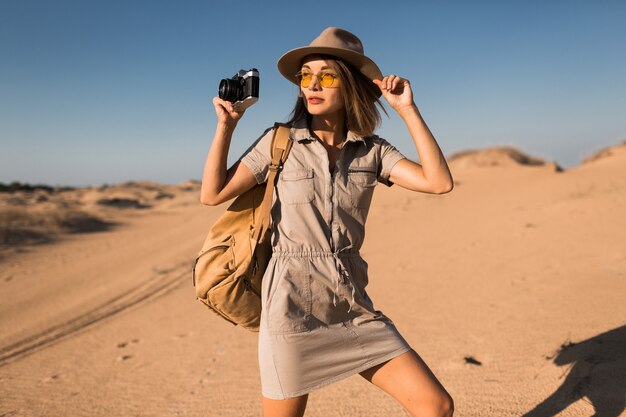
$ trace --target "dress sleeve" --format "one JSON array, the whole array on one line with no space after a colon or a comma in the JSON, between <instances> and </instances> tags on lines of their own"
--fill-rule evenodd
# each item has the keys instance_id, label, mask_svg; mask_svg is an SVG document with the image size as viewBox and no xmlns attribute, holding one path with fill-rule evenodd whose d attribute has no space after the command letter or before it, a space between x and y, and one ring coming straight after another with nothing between
<instances>
[{"instance_id":1,"label":"dress sleeve","mask_svg":"<svg viewBox=\"0 0 626 417\"><path fill-rule=\"evenodd\" d=\"M271 163L271 145L273 134L273 128L269 128L257 139L253 143L243 154L240 159L241 163L247 166L254 175L258 184L266 182L268 178L269 166Z\"/></svg>"},{"instance_id":2,"label":"dress sleeve","mask_svg":"<svg viewBox=\"0 0 626 417\"><path fill-rule=\"evenodd\" d=\"M407 158L399 150L383 138L377 138L379 146L379 153L380 159L378 181L390 187L395 184L389 180L390 173L393 167L399 160Z\"/></svg>"}]
</instances>

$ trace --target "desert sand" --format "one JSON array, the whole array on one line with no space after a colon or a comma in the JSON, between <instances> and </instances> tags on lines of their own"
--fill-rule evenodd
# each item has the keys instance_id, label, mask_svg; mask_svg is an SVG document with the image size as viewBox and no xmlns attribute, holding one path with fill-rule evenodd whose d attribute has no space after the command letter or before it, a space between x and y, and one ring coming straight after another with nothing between
<instances>
[{"instance_id":1,"label":"desert sand","mask_svg":"<svg viewBox=\"0 0 626 417\"><path fill-rule=\"evenodd\" d=\"M366 242L361 252L370 265L369 293L377 308L386 313L455 398L456 416L591 416L626 416L626 143L599 152L576 167L565 170L507 147L464 152L449 159L456 189L445 195L414 194L401 188L378 185L369 217ZM190 269L207 231L226 206L210 207L199 204L199 184L192 181L176 185L136 182L100 187L47 191L0 193L0 213L4 228L0 264L0 416L260 416L260 394L255 335L221 320L195 299ZM394 400L356 375L311 394L306 416L408 416Z\"/></svg>"}]
</instances>

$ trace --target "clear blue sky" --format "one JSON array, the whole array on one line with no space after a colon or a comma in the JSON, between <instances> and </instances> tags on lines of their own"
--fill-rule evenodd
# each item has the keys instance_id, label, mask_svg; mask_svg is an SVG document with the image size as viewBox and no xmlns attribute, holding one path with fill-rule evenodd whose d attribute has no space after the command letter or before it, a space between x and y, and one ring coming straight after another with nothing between
<instances>
[{"instance_id":1,"label":"clear blue sky","mask_svg":"<svg viewBox=\"0 0 626 417\"><path fill-rule=\"evenodd\" d=\"M376 61L384 73L396 73L411 80L418 106L445 153L494 145L510 145L568 167L598 149L626 139L626 1L407 2L331 1L320 2L224 1L59 1L0 0L0 182L18 181L56 185L92 185L133 180L149 180L174 183L188 179L200 179L216 121L211 101L220 80L243 68L257 67L261 75L261 99L245 115L234 136L229 159L231 163L273 122L286 120L298 90L279 75L274 64L284 51L307 44L327 26L339 26L354 32L364 42L366 54ZM418 157L400 119L393 113L378 132L411 158Z\"/></svg>"}]
</instances>

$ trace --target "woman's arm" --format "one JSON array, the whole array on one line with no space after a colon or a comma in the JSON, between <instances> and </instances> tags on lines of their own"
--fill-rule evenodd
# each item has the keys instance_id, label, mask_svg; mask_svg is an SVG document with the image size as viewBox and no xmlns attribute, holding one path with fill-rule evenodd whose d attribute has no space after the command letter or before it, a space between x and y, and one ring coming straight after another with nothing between
<instances>
[{"instance_id":1,"label":"woman's arm","mask_svg":"<svg viewBox=\"0 0 626 417\"><path fill-rule=\"evenodd\" d=\"M216 130L205 164L202 182L200 201L206 205L218 205L245 192L257 184L255 177L245 164L238 162L229 169L226 169L227 159L231 138L238 121L242 117L244 112L238 112L234 110L231 103L215 97L213 101L218 119Z\"/></svg>"},{"instance_id":2,"label":"woman's arm","mask_svg":"<svg viewBox=\"0 0 626 417\"><path fill-rule=\"evenodd\" d=\"M445 159L436 141L415 105L409 81L391 74L381 80L374 80L375 84L379 86L385 98L393 109L396 110L407 126L421 160L421 165L407 159L400 160L392 168L389 179L390 181L410 190L436 194L447 193L453 189L453 180Z\"/></svg>"}]
</instances>

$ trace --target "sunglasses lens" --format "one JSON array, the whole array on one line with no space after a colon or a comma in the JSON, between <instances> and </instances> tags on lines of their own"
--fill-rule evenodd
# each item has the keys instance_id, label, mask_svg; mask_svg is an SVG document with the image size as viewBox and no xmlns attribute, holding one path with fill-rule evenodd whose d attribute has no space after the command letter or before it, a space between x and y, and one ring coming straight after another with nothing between
<instances>
[{"instance_id":1,"label":"sunglasses lens","mask_svg":"<svg viewBox=\"0 0 626 417\"><path fill-rule=\"evenodd\" d=\"M325 88L332 87L334 83L336 77L332 74L326 73L322 73L324 74L320 74L320 85Z\"/></svg>"},{"instance_id":2,"label":"sunglasses lens","mask_svg":"<svg viewBox=\"0 0 626 417\"><path fill-rule=\"evenodd\" d=\"M309 85L312 79L312 74L310 73L301 73L300 76L300 85L305 88L307 88Z\"/></svg>"}]
</instances>

